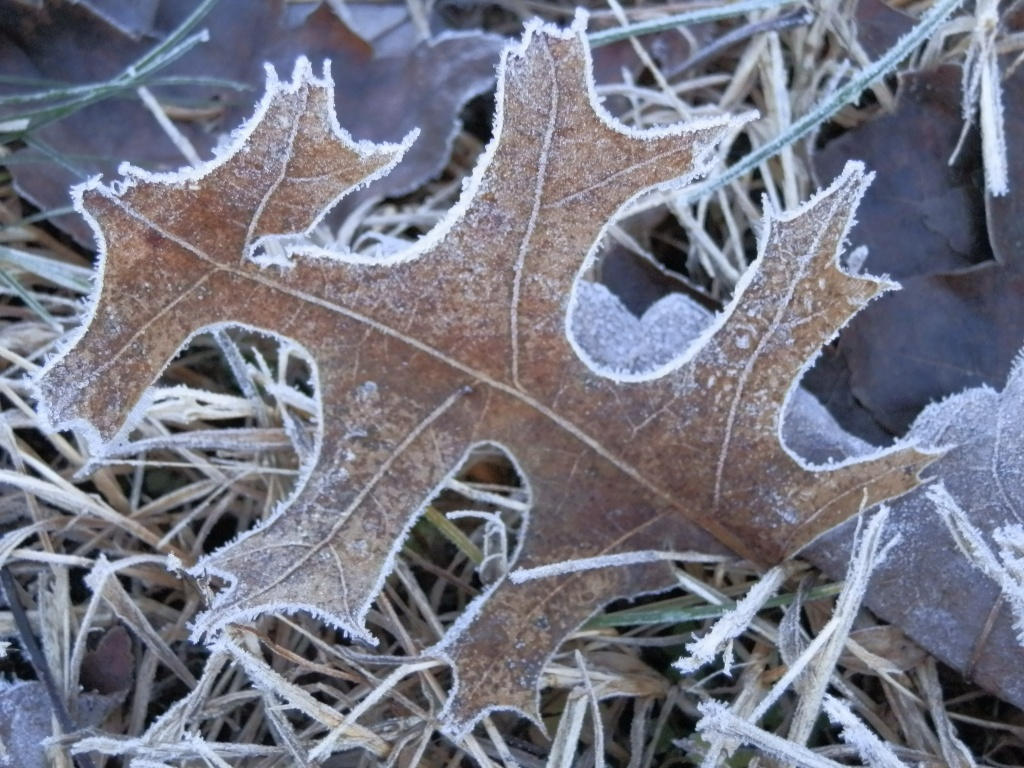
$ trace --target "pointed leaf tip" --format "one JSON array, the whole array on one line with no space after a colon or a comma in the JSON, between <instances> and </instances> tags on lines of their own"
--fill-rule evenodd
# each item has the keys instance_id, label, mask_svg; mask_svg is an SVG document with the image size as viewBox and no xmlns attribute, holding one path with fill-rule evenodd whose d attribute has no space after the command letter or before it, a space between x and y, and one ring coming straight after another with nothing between
<instances>
[{"instance_id":1,"label":"pointed leaf tip","mask_svg":"<svg viewBox=\"0 0 1024 768\"><path fill-rule=\"evenodd\" d=\"M81 427L97 454L108 443L131 429L141 416L144 392L185 341L204 327L231 321L259 328L276 322L255 307L238 314L223 298L262 279L259 266L248 261L261 237L306 233L343 195L384 173L397 163L412 137L400 145L357 143L338 126L333 110L333 90L328 73L317 79L308 61L298 62L291 82L282 84L271 78L254 117L235 133L230 147L209 163L171 173L151 173L128 165L123 179L106 185L94 178L75 190L76 205L94 227L101 248L100 271L85 323L66 348L45 366L36 381L51 428Z\"/></svg>"}]
</instances>

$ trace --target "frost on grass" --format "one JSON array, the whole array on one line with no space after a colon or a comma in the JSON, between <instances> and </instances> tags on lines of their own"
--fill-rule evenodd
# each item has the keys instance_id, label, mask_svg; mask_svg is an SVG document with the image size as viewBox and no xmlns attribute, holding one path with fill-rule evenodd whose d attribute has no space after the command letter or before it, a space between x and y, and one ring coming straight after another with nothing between
<instances>
[{"instance_id":1,"label":"frost on grass","mask_svg":"<svg viewBox=\"0 0 1024 768\"><path fill-rule=\"evenodd\" d=\"M823 708L830 721L841 729L841 738L855 749L855 750L871 768L905 768L904 763L900 761L892 749L868 728L866 724L855 715L845 703L834 697L826 695L823 699Z\"/></svg>"},{"instance_id":2,"label":"frost on grass","mask_svg":"<svg viewBox=\"0 0 1024 768\"><path fill-rule=\"evenodd\" d=\"M809 749L789 741L785 738L769 732L734 714L722 703L714 700L710 700L697 705L702 717L697 726L698 731L710 737L720 739L734 739L753 745L762 753L774 758L784 764L796 765L802 768L841 768L842 764L818 755ZM701 764L702 768L713 768L718 762L706 759Z\"/></svg>"},{"instance_id":3,"label":"frost on grass","mask_svg":"<svg viewBox=\"0 0 1024 768\"><path fill-rule=\"evenodd\" d=\"M719 756L733 748L737 741L749 743L769 755L801 765L815 766L838 765L815 754L803 746L811 735L813 726L823 710L834 722L839 718L844 729L844 738L871 762L876 756L890 754L887 747L850 713L844 711L826 692L868 587L871 576L901 542L898 533L886 539L884 533L890 512L884 507L859 530L854 555L831 618L797 658L788 661L786 672L745 716L731 711L723 704L712 701L700 706L705 716L698 724L698 729L713 735L704 765L715 765ZM800 695L786 738L768 733L756 725L792 686Z\"/></svg>"},{"instance_id":4,"label":"frost on grass","mask_svg":"<svg viewBox=\"0 0 1024 768\"><path fill-rule=\"evenodd\" d=\"M998 38L1001 27L997 0L982 0L975 5L974 25L971 30L969 46L963 68L962 107L964 123L961 141L973 127L976 110L979 116L986 190L993 196L1008 195L1010 174L1007 151L1003 89L998 54Z\"/></svg>"},{"instance_id":5,"label":"frost on grass","mask_svg":"<svg viewBox=\"0 0 1024 768\"><path fill-rule=\"evenodd\" d=\"M705 170L716 144L745 119L725 116L648 130L630 129L612 119L596 100L582 15L568 31L534 23L501 60L494 136L453 210L417 244L382 259L303 249L269 261L253 259L260 242L309 230L341 195L387 171L405 147L354 144L336 124L328 83L303 62L288 85L271 78L267 95L233 146L208 165L176 174L152 175L129 169L122 185L90 181L76 196L103 246L100 280L87 326L37 380L46 416L54 427L80 427L100 454L126 435L139 416L149 386L181 344L203 329L235 325L288 338L308 352L320 401L317 439L296 491L265 522L196 564L195 577L220 576L227 585L194 627L215 643L232 625L270 611L309 613L355 637L374 640L365 620L408 533L426 504L476 445L498 445L511 456L531 501L513 568L550 577L496 581L457 619L431 653L454 667L454 689L439 718L449 733L460 737L490 710L516 710L539 722L538 687L542 670L564 638L609 601L665 590L678 583L662 553L731 551L765 565L778 563L862 509L916 487L918 471L935 457L905 445L817 467L783 444L783 417L800 375L840 326L891 283L843 271L838 257L869 176L858 163L794 211L766 211L754 267L744 274L726 311L709 320L673 299L658 307L668 335L613 317L613 298L581 282L615 213L641 193L684 184Z\"/></svg>"},{"instance_id":6,"label":"frost on grass","mask_svg":"<svg viewBox=\"0 0 1024 768\"><path fill-rule=\"evenodd\" d=\"M678 660L675 665L682 673L691 673L713 660L719 653L723 654L725 674L730 674L733 662L733 640L747 630L758 612L763 608L765 602L772 598L785 579L785 569L777 567L770 570L759 579L744 598L737 603L736 608L728 612L704 635L687 644L686 648L688 655Z\"/></svg>"},{"instance_id":7,"label":"frost on grass","mask_svg":"<svg viewBox=\"0 0 1024 768\"><path fill-rule=\"evenodd\" d=\"M991 549L984 533L971 523L969 516L957 503L941 482L928 488L927 495L955 541L959 550L979 571L999 585L1002 594L1013 612L1019 643L1024 646L1024 526L1018 523L999 527L992 532L992 539L999 548L997 553Z\"/></svg>"}]
</instances>

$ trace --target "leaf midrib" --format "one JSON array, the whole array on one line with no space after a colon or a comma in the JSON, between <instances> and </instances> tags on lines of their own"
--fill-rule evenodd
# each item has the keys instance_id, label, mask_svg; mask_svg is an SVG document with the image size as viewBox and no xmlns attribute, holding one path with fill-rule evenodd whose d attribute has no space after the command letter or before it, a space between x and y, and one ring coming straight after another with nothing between
<instances>
[{"instance_id":1,"label":"leaf midrib","mask_svg":"<svg viewBox=\"0 0 1024 768\"><path fill-rule=\"evenodd\" d=\"M675 506L673 494L653 484L634 467L612 453L600 442L574 423L564 418L524 391L490 376L449 356L440 350L381 322L316 295L290 287L257 273L221 264L195 245L166 230L115 195L111 195L112 202L128 215L210 266L210 270L194 283L190 290L163 308L148 321L144 328L150 327L185 296L218 272L256 283L273 291L353 320L412 347L465 374L472 379L510 396L547 418L561 429L570 434L647 490L661 498L671 507ZM108 364L112 365L121 357L131 340L137 337L140 330L108 359ZM338 254L339 263L346 263L342 254Z\"/></svg>"}]
</instances>

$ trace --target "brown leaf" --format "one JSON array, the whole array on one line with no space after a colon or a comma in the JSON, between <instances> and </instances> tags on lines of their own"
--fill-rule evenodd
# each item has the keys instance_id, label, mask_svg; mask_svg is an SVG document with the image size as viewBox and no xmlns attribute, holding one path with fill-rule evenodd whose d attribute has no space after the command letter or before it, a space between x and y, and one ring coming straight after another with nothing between
<instances>
[{"instance_id":1,"label":"brown leaf","mask_svg":"<svg viewBox=\"0 0 1024 768\"><path fill-rule=\"evenodd\" d=\"M336 106L350 132L359 140L398 141L416 126L421 136L401 167L374 187L375 196L404 195L441 171L447 160L459 110L467 100L492 88L497 57L505 42L499 36L474 33L448 34L414 47L405 56L375 57L372 47L348 29L325 4L294 27L287 23L285 4L279 0L257 3L246 0L220 0L202 23L211 39L160 71L160 76L217 78L258 87L265 81L265 63L289 69L300 54L314 61L330 58L334 63ZM50 148L49 154L29 147L17 152L9 165L19 191L43 210L68 206L68 188L97 174L113 174L122 160L155 172L179 168L183 157L145 107L133 98L119 98L92 105L34 133L35 140ZM115 76L153 47L155 41L177 27L195 8L195 0L161 0L156 29L150 38L132 41L76 4L62 0L36 11L0 0L0 69L5 75L77 84L99 82ZM218 116L216 120L181 120L175 124L204 159L210 157L222 136L251 112L251 96L220 85L154 86L152 91L163 104L205 108ZM85 245L92 245L92 230L76 213L53 219ZM0 94L24 92L24 86L3 85ZM63 155L64 163L53 163L52 153Z\"/></svg>"},{"instance_id":2,"label":"brown leaf","mask_svg":"<svg viewBox=\"0 0 1024 768\"><path fill-rule=\"evenodd\" d=\"M568 33L534 25L504 61L494 139L452 213L418 245L383 262L336 254L299 252L285 263L252 259L260 237L305 231L344 190L395 162L403 147L355 146L335 129L328 85L301 63L290 86L271 82L262 107L237 144L211 166L163 178L132 170L117 189L93 182L78 190L80 207L96 221L105 245L101 291L87 328L38 380L46 416L54 426L80 426L97 450L124 438L141 413L144 391L183 342L205 326L233 323L266 329L301 342L315 359L321 406L319 446L300 493L269 520L196 566L233 581L197 626L207 633L268 610L305 610L366 639L363 621L400 545L423 505L476 445L497 444L513 457L533 503L515 565L521 573L554 568L544 579L499 581L469 608L434 651L455 666L456 687L442 717L449 732L460 733L491 709L516 709L538 720L536 689L542 667L566 635L609 600L668 588L675 580L659 552L722 548L705 531L736 552L761 563L776 563L867 506L910 489L931 457L909 447L878 454L862 462L810 468L779 442L781 414L795 380L826 339L889 283L847 275L835 262L867 178L857 164L797 212L766 215L757 265L742 279L733 302L686 354L649 371L601 366L566 327L582 292L576 284L610 218L627 201L653 186L680 183L702 170L710 149L737 121L725 116L647 132L624 129L595 108L581 21Z\"/></svg>"}]
</instances>

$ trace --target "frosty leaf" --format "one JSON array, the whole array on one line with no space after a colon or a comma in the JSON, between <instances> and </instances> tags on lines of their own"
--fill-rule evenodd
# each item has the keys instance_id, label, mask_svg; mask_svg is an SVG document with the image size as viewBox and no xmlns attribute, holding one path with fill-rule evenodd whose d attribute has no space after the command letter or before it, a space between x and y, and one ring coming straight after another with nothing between
<instances>
[{"instance_id":1,"label":"frosty leaf","mask_svg":"<svg viewBox=\"0 0 1024 768\"><path fill-rule=\"evenodd\" d=\"M260 237L305 231L341 193L393 164L402 148L355 145L335 128L326 79L318 81L303 62L290 86L272 82L257 115L217 162L197 170L157 178L129 168L118 188L91 182L77 196L106 245L101 292L84 333L39 379L40 392L52 426L80 425L99 452L123 438L139 415L145 389L183 342L204 327L238 323L280 334L304 345L313 358L321 402L319 441L298 493L263 524L202 561L196 570L220 574L232 582L196 627L207 634L265 611L307 611L366 640L365 616L420 509L475 446L495 444L513 456L533 505L513 567L527 569L583 560L620 564L524 582L499 581L470 606L433 651L454 665L456 685L442 718L449 732L460 733L491 709L514 709L538 719L536 689L542 667L568 633L610 600L661 590L674 584L671 568L648 553L729 548L760 563L776 563L866 507L915 487L917 471L934 458L905 447L842 464L814 468L794 457L780 442L781 415L795 381L825 340L889 283L841 272L835 261L868 177L855 163L797 212L765 214L758 264L743 278L729 307L672 360L657 342L641 357L623 361L611 343L596 357L594 336L569 322L585 289L576 285L610 219L627 201L655 186L682 183L702 171L711 147L738 122L725 116L644 132L616 124L595 102L581 19L567 32L531 23L522 44L506 52L500 71L495 137L452 212L417 245L384 261L304 250L278 261L252 259ZM628 339L630 331L612 327L607 333Z\"/></svg>"},{"instance_id":2,"label":"frosty leaf","mask_svg":"<svg viewBox=\"0 0 1024 768\"><path fill-rule=\"evenodd\" d=\"M308 61L301 60L291 86L279 83L271 71L267 93L254 119L242 129L232 152L202 168L161 176L123 165L125 180L107 188L97 179L75 189L76 204L96 225L104 254L118 254L100 266L101 290L86 328L89 337L70 354L57 360L41 383L48 416L54 423L79 423L92 442L118 442L117 436L134 426L133 406L182 343L201 328L227 321L261 327L267 319L257 302L261 292L277 293L251 258L260 238L307 232L338 197L397 163L404 146L355 144L338 127L331 108L329 72L322 80L313 77ZM250 306L239 316L230 299L243 285L246 297L234 296L236 304Z\"/></svg>"},{"instance_id":3,"label":"frosty leaf","mask_svg":"<svg viewBox=\"0 0 1024 768\"><path fill-rule=\"evenodd\" d=\"M930 487L927 493L957 544L962 554L987 576L999 585L1003 599L1009 604L1014 616L1019 644L1024 646L1024 573L1021 569L1022 560L1020 555L1024 541L1024 527L1018 523L998 528L992 532L992 539L1001 547L998 555L990 549L984 533L971 524L969 518L940 483Z\"/></svg>"},{"instance_id":4,"label":"frosty leaf","mask_svg":"<svg viewBox=\"0 0 1024 768\"><path fill-rule=\"evenodd\" d=\"M973 386L1002 387L1024 339L1024 316L1020 311L1024 288L1021 195L985 196L981 138L972 130L960 147L962 67L945 66L900 77L898 111L863 124L830 144L814 158L821 177L830 178L849 157L858 157L881 172L861 208L858 240L868 247L867 270L894 276L904 288L882 298L843 329L834 363L850 372L830 388L829 399L840 407L836 417L851 430L857 418L876 422L890 434L904 434L926 404ZM1012 186L1024 184L1024 154L1018 150L1024 126L1024 73L1016 72L1005 80Z\"/></svg>"},{"instance_id":5,"label":"frosty leaf","mask_svg":"<svg viewBox=\"0 0 1024 768\"><path fill-rule=\"evenodd\" d=\"M54 732L55 724L51 703L43 683L32 681L14 681L0 680L0 748L0 768L43 768L54 765L53 756L49 754L45 741L60 734ZM84 727L99 725L119 703L119 696L91 694L82 694L76 699L78 724Z\"/></svg>"},{"instance_id":6,"label":"frosty leaf","mask_svg":"<svg viewBox=\"0 0 1024 768\"><path fill-rule=\"evenodd\" d=\"M934 493L923 487L891 503L891 525L902 533L906 546L877 569L865 602L877 615L899 626L941 660L963 672L980 685L1021 707L1024 703L1024 672L1019 662L1021 651L1014 614L1021 604L1020 581L1014 578L1016 561L1011 541L1015 527L1024 522L1021 500L1024 496L1024 363L1019 357L1001 394L985 387L966 391L927 407L911 427L911 437L922 445L948 448L948 452L927 469L927 477L940 479L952 500L964 513L963 522L973 531L973 542L964 541L975 554L969 561L935 508ZM849 548L850 528L845 526L814 544L805 554L816 564L834 574L842 572ZM989 576L975 565L983 559L982 547L991 552Z\"/></svg>"}]
</instances>

